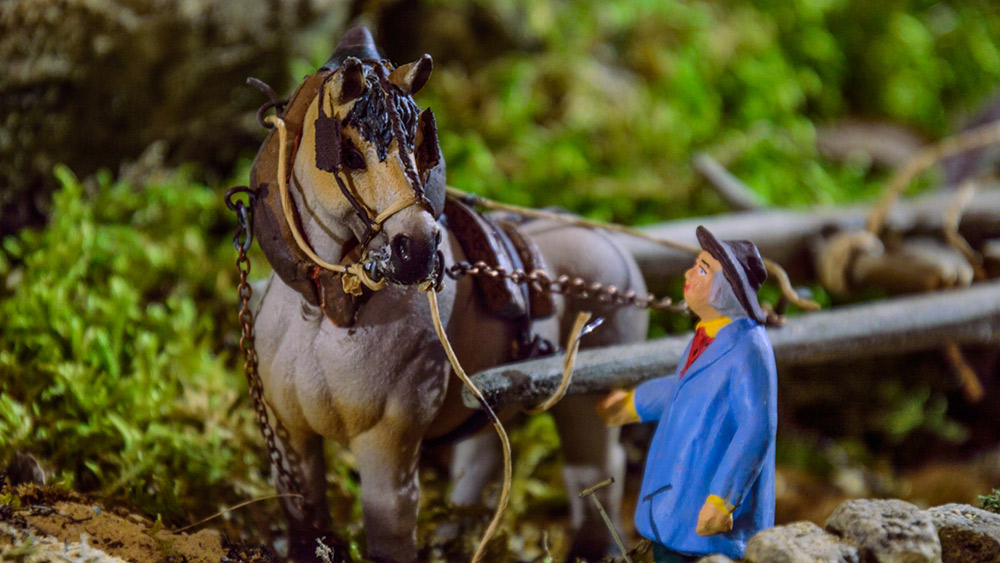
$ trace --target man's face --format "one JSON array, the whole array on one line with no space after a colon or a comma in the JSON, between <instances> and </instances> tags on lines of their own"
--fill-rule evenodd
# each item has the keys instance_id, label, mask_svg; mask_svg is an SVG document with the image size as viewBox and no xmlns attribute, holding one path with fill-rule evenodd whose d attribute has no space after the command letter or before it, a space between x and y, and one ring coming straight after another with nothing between
<instances>
[{"instance_id":1,"label":"man's face","mask_svg":"<svg viewBox=\"0 0 1000 563\"><path fill-rule=\"evenodd\" d=\"M718 312L713 309L708 303L714 275L722 269L721 263L713 257L706 251L702 251L696 259L694 264L685 274L684 298L692 312L703 320L710 320L719 316Z\"/></svg>"}]
</instances>

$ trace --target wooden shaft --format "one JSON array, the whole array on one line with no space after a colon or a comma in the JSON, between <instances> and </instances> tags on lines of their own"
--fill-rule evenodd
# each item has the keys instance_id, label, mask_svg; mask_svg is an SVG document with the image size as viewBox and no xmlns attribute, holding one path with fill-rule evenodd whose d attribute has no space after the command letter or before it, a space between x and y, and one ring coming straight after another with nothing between
<instances>
[{"instance_id":1,"label":"wooden shaft","mask_svg":"<svg viewBox=\"0 0 1000 563\"><path fill-rule=\"evenodd\" d=\"M854 305L790 318L784 327L767 329L779 368L865 358L880 355L895 355L940 348L946 342L962 345L1000 344L1000 280L975 284L968 288L883 300L875 303ZM580 351L568 394L604 393L614 389L629 388L649 379L673 373L692 335L687 334L638 343ZM496 367L478 373L471 378L492 406L536 404L555 390L562 376L562 357L552 357ZM478 408L477 401L463 390L463 401L469 408Z\"/></svg>"}]
</instances>

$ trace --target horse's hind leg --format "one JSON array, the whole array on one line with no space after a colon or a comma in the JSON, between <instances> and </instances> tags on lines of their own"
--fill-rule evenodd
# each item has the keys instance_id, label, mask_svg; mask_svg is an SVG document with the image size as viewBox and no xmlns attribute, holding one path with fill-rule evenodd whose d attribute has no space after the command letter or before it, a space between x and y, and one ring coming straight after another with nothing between
<instances>
[{"instance_id":1,"label":"horse's hind leg","mask_svg":"<svg viewBox=\"0 0 1000 563\"><path fill-rule=\"evenodd\" d=\"M321 539L330 547L335 547L336 540L332 535L331 520L326 498L325 462L323 452L323 438L311 432L290 431L279 424L275 427L278 445L286 464L299 476L301 490L289 491L272 467L279 493L297 493L303 495L302 501L292 497L283 497L280 501L289 523L289 556L294 561L319 561L316 556L317 540Z\"/></svg>"},{"instance_id":2,"label":"horse's hind leg","mask_svg":"<svg viewBox=\"0 0 1000 563\"><path fill-rule=\"evenodd\" d=\"M488 426L469 438L464 439L453 446L450 468L453 481L449 502L455 506L462 507L480 506L484 504L484 491L489 483L493 482L502 472L502 448L498 435L492 426Z\"/></svg>"},{"instance_id":3,"label":"horse's hind leg","mask_svg":"<svg viewBox=\"0 0 1000 563\"><path fill-rule=\"evenodd\" d=\"M613 476L615 483L595 493L619 531L625 464L624 450L618 442L619 430L607 428L596 414L594 407L599 398L590 396L567 396L551 410L560 435L565 461L564 475L567 488L575 534L569 560L577 556L589 560L598 560L615 551L613 538L592 500L579 498L579 492ZM554 275L563 275L614 286L623 291L632 290L641 295L646 292L645 282L633 258L615 241L604 232L559 224L548 221L539 221L526 225L525 230L538 245ZM581 347L605 346L644 340L648 329L648 313L633 307L619 307L591 300L566 298L560 306L558 340L564 347L578 311L588 311L605 322L581 341Z\"/></svg>"},{"instance_id":4,"label":"horse's hind leg","mask_svg":"<svg viewBox=\"0 0 1000 563\"><path fill-rule=\"evenodd\" d=\"M625 453L618 441L619 429L606 427L597 416L591 416L598 398L590 396L567 396L550 410L559 432L565 462L563 473L569 499L572 526L574 530L574 538L567 561L574 561L576 556L589 561L597 561L614 552L613 537L591 498L579 498L579 492L613 476L615 482L595 493L616 528L621 531L621 506L625 473Z\"/></svg>"}]
</instances>

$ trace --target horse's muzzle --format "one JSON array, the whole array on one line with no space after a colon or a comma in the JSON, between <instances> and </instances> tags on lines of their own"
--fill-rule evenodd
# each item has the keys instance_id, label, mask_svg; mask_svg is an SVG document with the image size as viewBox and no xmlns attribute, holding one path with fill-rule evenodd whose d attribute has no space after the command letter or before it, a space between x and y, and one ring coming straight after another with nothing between
<instances>
[{"instance_id":1,"label":"horse's muzzle","mask_svg":"<svg viewBox=\"0 0 1000 563\"><path fill-rule=\"evenodd\" d=\"M432 238L414 238L404 234L395 235L391 243L391 253L388 270L385 274L389 281L399 284L406 285L416 284L431 279L435 273L435 255L441 240L441 230L435 230Z\"/></svg>"}]
</instances>

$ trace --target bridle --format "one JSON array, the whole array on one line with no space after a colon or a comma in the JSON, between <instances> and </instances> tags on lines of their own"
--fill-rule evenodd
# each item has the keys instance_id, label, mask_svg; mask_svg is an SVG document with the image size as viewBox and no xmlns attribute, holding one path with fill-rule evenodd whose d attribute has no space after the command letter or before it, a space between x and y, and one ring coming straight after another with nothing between
<instances>
[{"instance_id":1,"label":"bridle","mask_svg":"<svg viewBox=\"0 0 1000 563\"><path fill-rule=\"evenodd\" d=\"M342 120L334 115L327 115L325 107L328 101L333 114L333 101L326 85L337 72L331 72L324 81L319 93L318 116L315 123L316 149L316 166L321 170L332 173L341 192L364 227L359 243L361 251L357 261L344 264L333 264L322 259L312 249L299 230L295 218L295 207L288 190L288 163L295 155L287 156L287 132L284 120L278 116L270 116L263 120L277 129L279 137L278 184L284 217L298 247L320 268L344 274L343 285L346 292L356 295L361 293L360 284L375 292L386 285L386 278L375 280L364 264L370 241L381 231L384 224L390 217L414 205L420 205L433 214L432 207L424 191L424 186L404 148L404 136L399 104L402 96L388 79L383 61L365 60L364 64L373 68L384 99L391 127L392 137L396 142L396 154L407 181L408 190L400 194L384 209L378 211L351 192L341 177L342 167Z\"/></svg>"}]
</instances>

